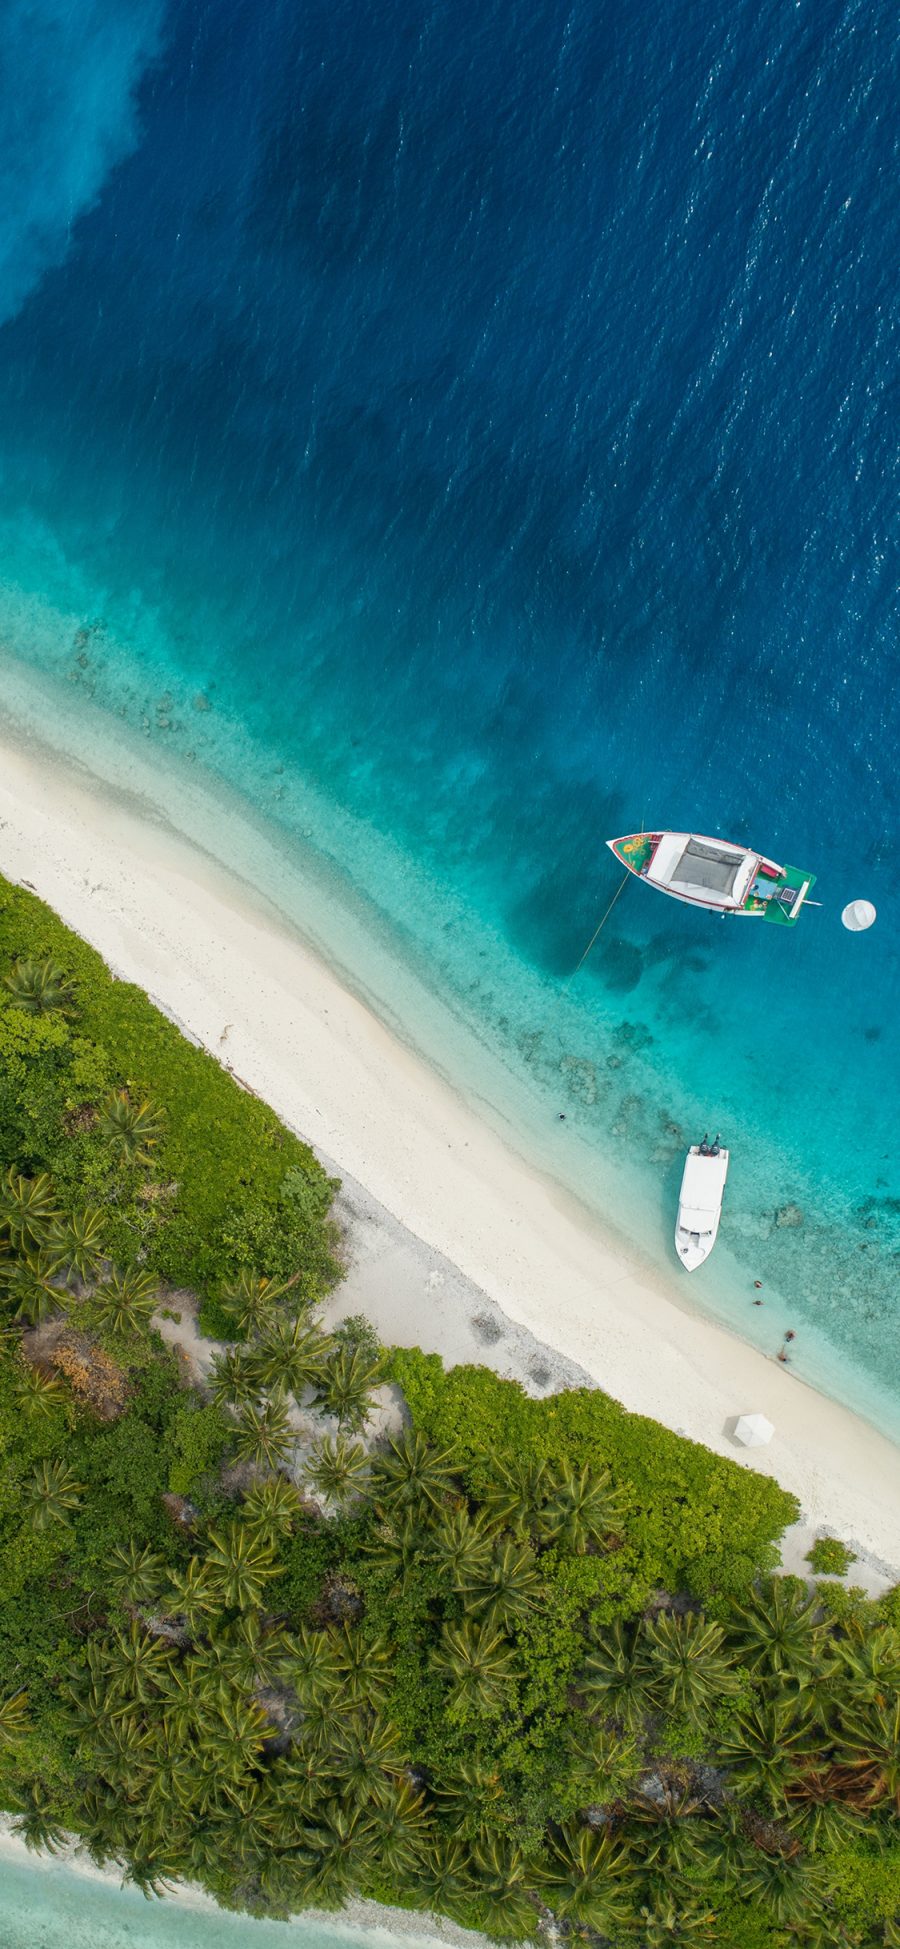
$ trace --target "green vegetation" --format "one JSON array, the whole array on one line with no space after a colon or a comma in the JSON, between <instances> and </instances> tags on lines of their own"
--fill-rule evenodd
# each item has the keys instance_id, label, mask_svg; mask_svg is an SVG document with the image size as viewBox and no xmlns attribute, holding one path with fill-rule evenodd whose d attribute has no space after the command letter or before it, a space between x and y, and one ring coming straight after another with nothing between
<instances>
[{"instance_id":1,"label":"green vegetation","mask_svg":"<svg viewBox=\"0 0 900 1949\"><path fill-rule=\"evenodd\" d=\"M71 1831L99 1862L117 1860L148 1894L180 1875L201 1879L223 1904L263 1915L338 1904L351 1891L446 1914L503 1939L531 1940L552 1913L564 1935L619 1945L718 1943L729 1949L900 1944L900 1592L881 1599L777 1576L777 1538L797 1507L776 1485L582 1389L537 1402L482 1368L445 1370L433 1355L383 1350L358 1318L326 1337L314 1304L337 1274L327 1212L333 1188L302 1145L28 896L7 890L0 913L0 1800L31 1847L54 1848ZM207 1388L196 1389L152 1328L171 1286L197 1290L224 1333ZM404 1394L409 1425L372 1439L372 1389L387 1376Z\"/></svg>"},{"instance_id":2,"label":"green vegetation","mask_svg":"<svg viewBox=\"0 0 900 1949\"><path fill-rule=\"evenodd\" d=\"M124 1271L138 1264L171 1286L200 1291L214 1323L233 1331L217 1310L241 1276L295 1284L295 1298L311 1304L339 1276L327 1216L335 1188L305 1145L284 1130L272 1110L239 1088L212 1058L189 1043L141 991L112 977L99 956L28 892L0 883L0 1080L0 1157L33 1188L27 1195L60 1215L49 1249L58 1266L66 1262L79 1277L90 1273L98 1252ZM36 1248L28 1214L10 1178L2 1202L12 1213L16 1237ZM34 1267L38 1284L53 1269L46 1258Z\"/></svg>"},{"instance_id":3,"label":"green vegetation","mask_svg":"<svg viewBox=\"0 0 900 1949\"><path fill-rule=\"evenodd\" d=\"M836 1538L825 1537L817 1539L805 1558L816 1576L834 1576L843 1577L856 1559L855 1553L844 1543Z\"/></svg>"}]
</instances>

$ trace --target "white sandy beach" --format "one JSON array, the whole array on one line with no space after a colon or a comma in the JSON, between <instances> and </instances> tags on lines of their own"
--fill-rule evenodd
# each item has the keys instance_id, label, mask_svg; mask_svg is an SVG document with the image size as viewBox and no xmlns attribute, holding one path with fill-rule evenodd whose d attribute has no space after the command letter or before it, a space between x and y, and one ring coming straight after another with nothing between
<instances>
[{"instance_id":1,"label":"white sandy beach","mask_svg":"<svg viewBox=\"0 0 900 1949\"><path fill-rule=\"evenodd\" d=\"M11 739L0 745L0 871L31 886L124 977L137 983L357 1186L356 1230L361 1256L339 1298L342 1311L367 1311L385 1340L437 1349L448 1359L485 1359L541 1390L588 1375L621 1402L745 1464L770 1472L800 1499L804 1517L785 1562L797 1567L810 1532L827 1531L851 1542L862 1560L853 1577L873 1589L900 1575L900 1458L896 1449L870 1426L690 1307L673 1271L671 1287L616 1246L569 1194L525 1163L444 1081L400 1043L253 892L160 821L108 795L82 775ZM732 1442L735 1416L760 1409L777 1429L770 1446L750 1456ZM481 1299L499 1328L478 1321Z\"/></svg>"},{"instance_id":2,"label":"white sandy beach","mask_svg":"<svg viewBox=\"0 0 900 1949\"><path fill-rule=\"evenodd\" d=\"M294 1918L289 1931L296 1936L298 1949L319 1949L325 1936L330 1949L339 1949L344 1942L351 1949L362 1941L366 1949L387 1949L399 1939L415 1949L486 1949L486 1938L434 1913L395 1908L361 1898L352 1898L338 1911L312 1911ZM34 1853L14 1831L11 1817L0 1814L0 1892L4 1862L52 1878L61 1867L85 1883L92 1883L114 1894L124 1885L121 1873L112 1865L100 1867L70 1839L58 1853ZM249 1942L251 1931L256 1930L263 1946L274 1932L272 1924L261 1930L256 1921L223 1910L198 1883L180 1882L173 1885L166 1904L207 1915L227 1924L228 1941L233 1943L239 1930L242 1940ZM148 1914L148 1943L156 1938L154 1923L159 1911L154 1903ZM136 1942L133 1921L128 1927L128 1941ZM116 1911L111 1909L109 1919L115 1920ZM284 1924L277 1935L283 1940ZM0 1907L0 1932L3 1927Z\"/></svg>"}]
</instances>

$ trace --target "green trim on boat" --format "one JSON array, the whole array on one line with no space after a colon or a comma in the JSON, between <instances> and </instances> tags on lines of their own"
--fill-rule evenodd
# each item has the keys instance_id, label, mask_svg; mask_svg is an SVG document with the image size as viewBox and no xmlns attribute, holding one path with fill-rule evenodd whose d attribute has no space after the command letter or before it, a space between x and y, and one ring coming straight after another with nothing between
<instances>
[{"instance_id":1,"label":"green trim on boat","mask_svg":"<svg viewBox=\"0 0 900 1949\"><path fill-rule=\"evenodd\" d=\"M614 849L621 861L637 873L643 873L649 864L652 855L654 840L654 834L632 835L617 843Z\"/></svg>"},{"instance_id":2,"label":"green trim on boat","mask_svg":"<svg viewBox=\"0 0 900 1949\"><path fill-rule=\"evenodd\" d=\"M745 907L743 911L758 912L761 905L766 920L782 926L796 926L802 907L792 912L796 904L796 898L802 891L804 901L814 887L816 876L797 868L788 866L784 868L778 880L771 882L772 892L769 898L762 902ZM790 901L779 897L789 893L794 897Z\"/></svg>"}]
</instances>

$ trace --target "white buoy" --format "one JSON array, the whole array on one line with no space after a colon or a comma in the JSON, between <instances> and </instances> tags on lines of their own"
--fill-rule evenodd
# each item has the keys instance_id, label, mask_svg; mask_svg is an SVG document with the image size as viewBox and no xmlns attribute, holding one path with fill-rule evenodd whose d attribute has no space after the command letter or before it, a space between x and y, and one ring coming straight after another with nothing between
<instances>
[{"instance_id":1,"label":"white buoy","mask_svg":"<svg viewBox=\"0 0 900 1949\"><path fill-rule=\"evenodd\" d=\"M843 925L850 931L856 932L865 930L872 926L876 918L876 908L870 901L863 899L858 899L851 902L843 909L842 916Z\"/></svg>"}]
</instances>

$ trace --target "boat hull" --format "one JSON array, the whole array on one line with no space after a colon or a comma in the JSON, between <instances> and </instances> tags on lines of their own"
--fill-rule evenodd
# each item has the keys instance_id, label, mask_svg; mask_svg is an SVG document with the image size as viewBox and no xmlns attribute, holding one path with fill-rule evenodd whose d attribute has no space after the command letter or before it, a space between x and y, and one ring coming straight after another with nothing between
<instances>
[{"instance_id":1,"label":"boat hull","mask_svg":"<svg viewBox=\"0 0 900 1949\"><path fill-rule=\"evenodd\" d=\"M703 1155L700 1146L692 1146L688 1152L684 1169L675 1229L675 1248L680 1261L686 1271L694 1271L708 1259L717 1239L721 1215L722 1200L731 1156L727 1148L718 1147L714 1154Z\"/></svg>"},{"instance_id":2,"label":"boat hull","mask_svg":"<svg viewBox=\"0 0 900 1949\"><path fill-rule=\"evenodd\" d=\"M606 842L616 858L633 876L679 902L724 916L765 919L780 925L794 926L815 882L815 875L777 862L750 849L705 835L667 831L623 835ZM651 870L661 847L679 842L728 851L736 861L747 862L751 877L746 890L740 899L732 902L704 896L703 891L665 884L654 878Z\"/></svg>"}]
</instances>

